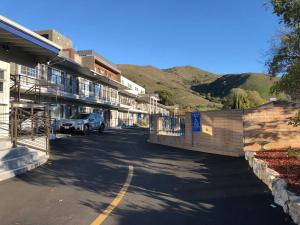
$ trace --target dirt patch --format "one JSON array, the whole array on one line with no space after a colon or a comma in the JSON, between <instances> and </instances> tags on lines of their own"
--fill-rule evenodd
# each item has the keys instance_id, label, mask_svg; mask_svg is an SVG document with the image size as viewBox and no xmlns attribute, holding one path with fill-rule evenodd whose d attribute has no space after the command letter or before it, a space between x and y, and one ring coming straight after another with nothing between
<instances>
[{"instance_id":1,"label":"dirt patch","mask_svg":"<svg viewBox=\"0 0 300 225\"><path fill-rule=\"evenodd\" d=\"M256 158L263 160L268 163L268 167L276 171L280 174L280 177L284 179L288 182L288 190L289 190L299 195L300 195L300 159L294 156L290 156L289 157L288 152L285 148L284 150L270 150L261 152L257 152ZM300 153L300 149L295 150Z\"/></svg>"}]
</instances>

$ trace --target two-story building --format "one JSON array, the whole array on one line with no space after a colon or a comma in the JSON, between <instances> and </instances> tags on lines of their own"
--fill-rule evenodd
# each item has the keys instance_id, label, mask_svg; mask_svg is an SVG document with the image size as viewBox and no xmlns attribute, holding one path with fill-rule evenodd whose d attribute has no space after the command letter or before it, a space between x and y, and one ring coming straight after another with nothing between
<instances>
[{"instance_id":1,"label":"two-story building","mask_svg":"<svg viewBox=\"0 0 300 225\"><path fill-rule=\"evenodd\" d=\"M40 64L35 67L30 67L18 64L12 64L13 72L15 75L19 75L22 82L21 89L23 90L22 95L23 100L31 101L39 94L40 101L50 106L51 118L58 120L71 117L71 116L80 112L98 112L103 114L107 126L112 127L130 126L141 123L146 124L149 122L149 113L153 113L163 111L161 107L157 104L158 99L156 95L146 95L144 88L121 75L121 71L115 65L93 50L84 50L76 51L71 40L53 29L36 31L38 34L61 47L60 54L54 58L47 64ZM32 91L30 92L26 91L38 83L38 93ZM144 104L146 106L140 107Z\"/></svg>"}]
</instances>

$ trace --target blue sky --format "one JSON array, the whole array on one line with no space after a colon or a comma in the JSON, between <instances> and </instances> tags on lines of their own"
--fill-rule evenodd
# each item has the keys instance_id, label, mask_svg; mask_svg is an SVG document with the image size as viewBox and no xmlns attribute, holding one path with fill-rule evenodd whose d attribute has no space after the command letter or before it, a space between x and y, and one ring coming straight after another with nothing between
<instances>
[{"instance_id":1,"label":"blue sky","mask_svg":"<svg viewBox=\"0 0 300 225\"><path fill-rule=\"evenodd\" d=\"M124 63L142 65L151 65L161 68L183 65L189 65L196 66L209 71L222 74L229 73L252 72L266 72L264 62L266 58L265 52L269 49L271 39L279 28L278 19L271 10L264 7L264 3L269 0L213 0L209 1L199 0L113 0L106 1L98 0L55 0L49 1L27 0L1 0L0 13L26 27L34 30L38 29L53 28L72 39L75 49L94 49L101 54L115 63Z\"/></svg>"}]
</instances>

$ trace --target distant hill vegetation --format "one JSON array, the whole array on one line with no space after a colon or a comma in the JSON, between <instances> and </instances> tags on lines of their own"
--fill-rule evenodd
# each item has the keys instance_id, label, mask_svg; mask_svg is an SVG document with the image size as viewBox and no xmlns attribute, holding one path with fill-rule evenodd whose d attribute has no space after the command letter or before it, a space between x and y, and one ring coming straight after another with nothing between
<instances>
[{"instance_id":1,"label":"distant hill vegetation","mask_svg":"<svg viewBox=\"0 0 300 225\"><path fill-rule=\"evenodd\" d=\"M123 75L128 78L142 86L145 87L148 93L157 93L161 94L167 98L167 104L177 104L183 107L190 107L197 108L202 110L215 109L222 107L222 105L218 103L214 103L206 99L198 93L192 90L192 86L196 84L202 83L206 83L214 80L219 77L219 76L194 67L189 66L185 67L175 67L168 69L162 70L158 68L151 66L142 66L123 64L119 64L118 67L122 72Z\"/></svg>"},{"instance_id":2,"label":"distant hill vegetation","mask_svg":"<svg viewBox=\"0 0 300 225\"><path fill-rule=\"evenodd\" d=\"M273 78L264 74L254 73L230 74L221 76L201 69L196 67L188 66L181 66L165 69L161 69L150 66L141 66L125 64L119 64L118 67L124 76L132 80L145 88L148 93L159 93L163 101L163 103L168 105L177 104L183 107L190 107L199 110L210 110L222 108L224 101L233 89L242 89L253 95L253 93L263 100L267 101L271 96L269 92L271 87L278 78Z\"/></svg>"},{"instance_id":3,"label":"distant hill vegetation","mask_svg":"<svg viewBox=\"0 0 300 225\"><path fill-rule=\"evenodd\" d=\"M209 83L219 78L219 76L215 74L209 72L196 67L188 66L177 66L179 67L174 67L167 69L163 69L163 71L173 74L175 74L179 76L183 81L184 82L189 85L201 84L205 83Z\"/></svg>"},{"instance_id":4,"label":"distant hill vegetation","mask_svg":"<svg viewBox=\"0 0 300 225\"><path fill-rule=\"evenodd\" d=\"M232 74L224 75L220 77L212 82L205 84L199 84L192 87L193 90L203 94L208 94L209 92L211 96L218 97L222 98L228 95L233 88L240 88L246 90L253 91L257 91L263 98L267 99L271 97L270 92L271 87L278 78L271 77L264 74L254 73L245 73L241 74Z\"/></svg>"}]
</instances>

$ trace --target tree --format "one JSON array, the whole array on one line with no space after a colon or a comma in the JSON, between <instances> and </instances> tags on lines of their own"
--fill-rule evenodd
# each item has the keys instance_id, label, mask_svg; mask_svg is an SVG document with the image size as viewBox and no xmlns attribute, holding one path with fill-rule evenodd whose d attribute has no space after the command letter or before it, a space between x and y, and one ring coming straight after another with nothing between
<instances>
[{"instance_id":1,"label":"tree","mask_svg":"<svg viewBox=\"0 0 300 225\"><path fill-rule=\"evenodd\" d=\"M273 86L271 90L274 94L282 91L287 94L294 100L300 99L300 0L270 0L270 3L273 8L273 12L280 17L281 22L285 24L286 31L281 37L279 44L273 51L273 55L267 63L269 67L269 72L274 76L278 75L278 74L282 75L281 79ZM294 121L294 125L300 125L296 122L300 120L300 112L290 121Z\"/></svg>"},{"instance_id":2,"label":"tree","mask_svg":"<svg viewBox=\"0 0 300 225\"><path fill-rule=\"evenodd\" d=\"M166 90L161 90L157 92L155 92L159 94L160 102L160 103L168 106L175 105L176 101L175 100L175 96L173 92Z\"/></svg>"},{"instance_id":3,"label":"tree","mask_svg":"<svg viewBox=\"0 0 300 225\"><path fill-rule=\"evenodd\" d=\"M224 106L224 108L231 109L246 109L250 107L250 104L248 96L246 91L240 88L233 88L230 92L225 98L225 101L223 102Z\"/></svg>"},{"instance_id":4,"label":"tree","mask_svg":"<svg viewBox=\"0 0 300 225\"><path fill-rule=\"evenodd\" d=\"M248 101L249 99L250 108L252 107L256 107L265 103L267 101L263 98L262 98L260 94L256 91L247 91Z\"/></svg>"},{"instance_id":5,"label":"tree","mask_svg":"<svg viewBox=\"0 0 300 225\"><path fill-rule=\"evenodd\" d=\"M270 0L271 5L275 14L280 17L281 22L284 23L286 30L279 40L279 44L273 50L272 56L267 63L269 70L270 74L274 76L278 75L282 75L282 78L276 83L272 89L273 92L276 93L283 91L294 99L300 99L300 73L299 75L300 69L300 0Z\"/></svg>"}]
</instances>

